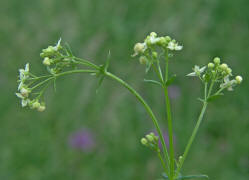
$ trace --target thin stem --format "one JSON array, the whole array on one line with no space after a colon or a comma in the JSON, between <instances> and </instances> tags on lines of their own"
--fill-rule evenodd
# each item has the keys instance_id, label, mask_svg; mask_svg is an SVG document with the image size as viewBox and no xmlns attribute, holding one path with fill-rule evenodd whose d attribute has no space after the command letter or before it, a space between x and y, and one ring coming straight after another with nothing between
<instances>
[{"instance_id":1,"label":"thin stem","mask_svg":"<svg viewBox=\"0 0 249 180\"><path fill-rule=\"evenodd\" d=\"M171 110L170 99L169 99L167 86L165 84L167 82L168 78L168 68L169 64L168 59L168 49L166 49L165 58L165 82L163 88L164 90L165 100L167 116L168 124L169 143L170 159L170 174L169 178L172 180L174 179L174 170L175 166L174 159L174 151L173 134L172 116Z\"/></svg>"},{"instance_id":2,"label":"thin stem","mask_svg":"<svg viewBox=\"0 0 249 180\"><path fill-rule=\"evenodd\" d=\"M170 100L168 94L168 90L166 86L164 86L164 90L166 106L167 115L168 125L169 142L169 147L170 151L169 149L170 155L170 179L173 179L174 173L174 150L173 135L173 131L172 118L171 111Z\"/></svg>"},{"instance_id":3,"label":"thin stem","mask_svg":"<svg viewBox=\"0 0 249 180\"><path fill-rule=\"evenodd\" d=\"M168 176L170 175L167 174L168 170L164 161L162 157L160 152L157 153L162 165L164 170Z\"/></svg>"},{"instance_id":4,"label":"thin stem","mask_svg":"<svg viewBox=\"0 0 249 180\"><path fill-rule=\"evenodd\" d=\"M208 103L207 104L207 99L209 98L212 91L213 85L214 85L214 81L212 81L210 86L208 92L207 96L205 96L205 101L204 101L202 109L197 122L190 138L184 151L184 153L181 160L180 159L179 165L176 171L175 178L177 177L180 171L187 156L193 142L195 138L201 124L203 119L204 114L206 110ZM205 95L207 92L207 82L205 85Z\"/></svg>"},{"instance_id":5,"label":"thin stem","mask_svg":"<svg viewBox=\"0 0 249 180\"><path fill-rule=\"evenodd\" d=\"M68 71L54 75L57 77L59 77L65 75L76 73L96 73L99 71L95 70L89 70L82 69L78 70L74 70Z\"/></svg>"},{"instance_id":6,"label":"thin stem","mask_svg":"<svg viewBox=\"0 0 249 180\"><path fill-rule=\"evenodd\" d=\"M90 62L90 61L76 57L71 57L75 60L77 60L82 62L82 64L86 65L98 70L99 68L100 70L99 66L95 65L95 64Z\"/></svg>"},{"instance_id":7,"label":"thin stem","mask_svg":"<svg viewBox=\"0 0 249 180\"><path fill-rule=\"evenodd\" d=\"M165 82L167 82L168 78L168 49L166 49L165 58Z\"/></svg>"},{"instance_id":8,"label":"thin stem","mask_svg":"<svg viewBox=\"0 0 249 180\"><path fill-rule=\"evenodd\" d=\"M55 78L53 77L51 77L37 84L30 89L32 90L38 87L51 80Z\"/></svg>"},{"instance_id":9,"label":"thin stem","mask_svg":"<svg viewBox=\"0 0 249 180\"><path fill-rule=\"evenodd\" d=\"M160 128L159 124L153 112L149 106L141 96L128 84L118 77L109 72L105 72L105 75L113 79L122 85L130 91L142 104L151 118L158 134L161 142L162 144L164 157L166 160L169 165L169 158L167 150L165 141L163 137L162 132ZM168 172L169 171L165 172L168 173Z\"/></svg>"}]
</instances>

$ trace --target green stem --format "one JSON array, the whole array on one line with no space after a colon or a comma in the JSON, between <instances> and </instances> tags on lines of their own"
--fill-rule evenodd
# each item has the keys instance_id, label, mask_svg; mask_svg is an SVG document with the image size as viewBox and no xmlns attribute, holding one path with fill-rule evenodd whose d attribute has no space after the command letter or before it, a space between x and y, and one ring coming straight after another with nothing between
<instances>
[{"instance_id":1,"label":"green stem","mask_svg":"<svg viewBox=\"0 0 249 180\"><path fill-rule=\"evenodd\" d=\"M197 122L190 138L188 142L183 155L181 161L180 159L179 166L177 168L175 176L176 179L178 175L188 154L188 153L195 138L201 124L203 119L204 114L206 110L208 103L207 104L207 99L209 98L212 91L213 85L214 85L214 81L212 81L208 91L208 95L207 92L207 83L205 83L205 101L204 101L202 109Z\"/></svg>"},{"instance_id":2,"label":"green stem","mask_svg":"<svg viewBox=\"0 0 249 180\"><path fill-rule=\"evenodd\" d=\"M166 86L164 86L164 90L166 106L167 116L168 122L168 126L169 142L169 147L170 151L169 149L170 155L170 179L173 179L174 173L174 150L173 135L173 131L172 118L171 111L170 100L168 94L168 90Z\"/></svg>"},{"instance_id":3,"label":"green stem","mask_svg":"<svg viewBox=\"0 0 249 180\"><path fill-rule=\"evenodd\" d=\"M169 158L167 150L165 141L162 134L159 124L153 112L149 106L145 101L131 86L121 79L113 74L109 72L105 72L105 75L116 81L122 85L130 91L142 104L145 108L147 112L151 118L158 134L161 142L162 144L163 151L164 157L168 163L169 165ZM168 174L168 170L166 173Z\"/></svg>"},{"instance_id":4,"label":"green stem","mask_svg":"<svg viewBox=\"0 0 249 180\"><path fill-rule=\"evenodd\" d=\"M160 160L164 170L165 171L168 176L170 174L167 174L168 170L164 161L162 157L160 152L158 152L158 156Z\"/></svg>"},{"instance_id":5,"label":"green stem","mask_svg":"<svg viewBox=\"0 0 249 180\"><path fill-rule=\"evenodd\" d=\"M81 64L86 65L98 70L100 69L100 67L96 65L95 64L90 62L90 61L76 57L72 57L72 59L76 60L81 62Z\"/></svg>"},{"instance_id":6,"label":"green stem","mask_svg":"<svg viewBox=\"0 0 249 180\"><path fill-rule=\"evenodd\" d=\"M168 56L168 49L166 49L165 58L165 82L167 82L168 78L168 59L169 61Z\"/></svg>"},{"instance_id":7,"label":"green stem","mask_svg":"<svg viewBox=\"0 0 249 180\"><path fill-rule=\"evenodd\" d=\"M165 60L165 77L164 90L165 100L167 116L168 124L169 143L170 159L170 177L169 175L170 180L173 180L174 178L175 164L174 161L174 151L173 134L172 116L171 110L170 99L169 99L167 86L165 85L168 79L168 68L169 64L168 57L168 49L166 49Z\"/></svg>"}]
</instances>

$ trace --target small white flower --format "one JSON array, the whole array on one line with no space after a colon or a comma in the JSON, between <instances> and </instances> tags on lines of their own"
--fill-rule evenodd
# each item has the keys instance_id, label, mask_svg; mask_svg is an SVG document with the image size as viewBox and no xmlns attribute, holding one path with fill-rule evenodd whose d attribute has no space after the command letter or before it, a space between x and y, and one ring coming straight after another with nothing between
<instances>
[{"instance_id":1,"label":"small white flower","mask_svg":"<svg viewBox=\"0 0 249 180\"><path fill-rule=\"evenodd\" d=\"M26 80L29 76L28 77L29 71L29 64L28 62L25 66L25 69L19 69L19 76L21 81L22 81Z\"/></svg>"},{"instance_id":2,"label":"small white flower","mask_svg":"<svg viewBox=\"0 0 249 180\"><path fill-rule=\"evenodd\" d=\"M16 96L21 99L21 103L22 107L23 107L27 106L30 101L30 100L25 97L20 93L16 93Z\"/></svg>"},{"instance_id":3,"label":"small white flower","mask_svg":"<svg viewBox=\"0 0 249 180\"><path fill-rule=\"evenodd\" d=\"M182 50L183 46L179 45L177 45L179 44L173 41L170 41L168 44L167 48L171 50L176 50L177 51Z\"/></svg>"},{"instance_id":4,"label":"small white flower","mask_svg":"<svg viewBox=\"0 0 249 180\"><path fill-rule=\"evenodd\" d=\"M233 87L236 83L236 80L231 80L229 79L229 75L227 76L225 76L223 80L225 82L221 84L220 87L223 88L227 88L228 91L233 91Z\"/></svg>"},{"instance_id":5,"label":"small white flower","mask_svg":"<svg viewBox=\"0 0 249 180\"><path fill-rule=\"evenodd\" d=\"M58 51L61 46L60 44L61 42L61 38L60 38L57 43L55 47L54 48L55 51Z\"/></svg>"},{"instance_id":6,"label":"small white flower","mask_svg":"<svg viewBox=\"0 0 249 180\"><path fill-rule=\"evenodd\" d=\"M199 66L195 65L194 69L193 67L194 72L187 74L187 76L200 76L200 74L204 72L206 68L206 66L203 66L201 69Z\"/></svg>"}]
</instances>

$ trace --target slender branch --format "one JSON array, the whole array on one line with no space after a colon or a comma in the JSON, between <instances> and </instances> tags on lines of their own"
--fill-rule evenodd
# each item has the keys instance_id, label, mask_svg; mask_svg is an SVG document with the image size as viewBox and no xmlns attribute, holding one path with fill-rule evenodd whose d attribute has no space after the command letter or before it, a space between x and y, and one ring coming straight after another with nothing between
<instances>
[{"instance_id":1,"label":"slender branch","mask_svg":"<svg viewBox=\"0 0 249 180\"><path fill-rule=\"evenodd\" d=\"M209 98L212 91L213 85L214 85L214 81L212 81L209 88L207 96L205 97L205 101L204 101L202 109L197 122L190 138L184 151L184 153L180 162L179 161L179 165L176 171L175 177L174 177L175 179L178 175L180 171L187 156L193 142L199 129L201 122L202 124L203 117L207 107L208 103L207 104L207 99ZM205 85L205 95L207 92L207 82Z\"/></svg>"},{"instance_id":2,"label":"slender branch","mask_svg":"<svg viewBox=\"0 0 249 180\"><path fill-rule=\"evenodd\" d=\"M121 79L113 74L109 72L105 72L105 75L116 81L122 85L130 91L142 104L145 108L147 112L151 118L156 128L156 130L159 136L160 140L162 144L164 157L166 160L169 165L169 156L167 150L165 141L163 137L162 132L160 128L159 124L153 112L149 106L145 101L131 86ZM167 171L166 173L168 173Z\"/></svg>"}]
</instances>

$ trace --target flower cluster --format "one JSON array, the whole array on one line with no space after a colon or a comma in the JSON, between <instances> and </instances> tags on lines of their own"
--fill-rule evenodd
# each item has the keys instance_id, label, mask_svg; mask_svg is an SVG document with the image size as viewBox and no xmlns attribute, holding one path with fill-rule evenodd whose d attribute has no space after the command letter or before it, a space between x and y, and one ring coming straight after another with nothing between
<instances>
[{"instance_id":1,"label":"flower cluster","mask_svg":"<svg viewBox=\"0 0 249 180\"><path fill-rule=\"evenodd\" d=\"M26 64L25 67L25 69L19 69L19 78L18 83L19 81L18 90L20 92L16 93L16 96L21 99L21 103L22 107L24 107L28 106L32 109L36 109L39 111L43 111L45 110L45 106L44 103L39 103L39 99L37 98L36 98L32 100L30 99L30 95L32 92L32 88L27 84L31 84L28 82L32 81L34 75L32 75L29 71L29 64Z\"/></svg>"},{"instance_id":2,"label":"flower cluster","mask_svg":"<svg viewBox=\"0 0 249 180\"><path fill-rule=\"evenodd\" d=\"M158 152L160 152L159 143L159 137L157 136L152 132L148 134L143 138L141 139L141 143L146 146L150 148L152 150Z\"/></svg>"},{"instance_id":3,"label":"flower cluster","mask_svg":"<svg viewBox=\"0 0 249 180\"><path fill-rule=\"evenodd\" d=\"M150 66L158 57L158 52L156 51L159 47L162 51L172 50L170 51L177 51L182 50L183 46L177 44L176 40L175 40L168 36L162 37L158 37L156 33L155 32L151 32L145 39L144 42L140 43L136 43L134 47L134 54L131 56L140 56L139 60L141 64L149 65Z\"/></svg>"},{"instance_id":4,"label":"flower cluster","mask_svg":"<svg viewBox=\"0 0 249 180\"><path fill-rule=\"evenodd\" d=\"M230 79L233 75L232 74L232 70L227 64L223 63L221 65L221 61L219 57L215 57L213 60L213 62L208 63L207 66L200 67L196 65L195 66L193 69L194 72L188 74L187 76L196 76L200 78L202 82L207 83L211 82L218 83L221 92L224 89L228 89L226 90L232 91L234 86L235 86L241 83L243 79L242 78L241 76L236 76L235 79L230 80Z\"/></svg>"}]
</instances>

